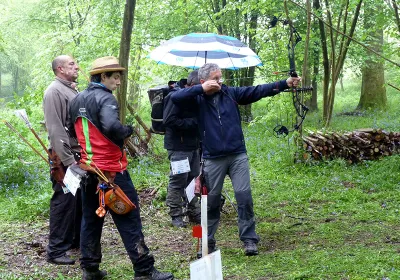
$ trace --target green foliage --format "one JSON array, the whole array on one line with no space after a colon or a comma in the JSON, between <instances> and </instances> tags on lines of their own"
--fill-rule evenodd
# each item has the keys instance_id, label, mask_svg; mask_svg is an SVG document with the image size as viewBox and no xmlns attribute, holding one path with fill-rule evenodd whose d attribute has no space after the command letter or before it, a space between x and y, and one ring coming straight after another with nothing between
<instances>
[{"instance_id":1,"label":"green foliage","mask_svg":"<svg viewBox=\"0 0 400 280\"><path fill-rule=\"evenodd\" d=\"M283 139L273 137L272 129L278 124L293 125L290 93L284 93L275 97L262 100L252 106L256 120L244 128L251 168L251 178L258 232L261 237L260 256L253 258L244 257L237 237L236 216L230 205L226 204L217 238L222 251L224 278L239 279L399 279L397 246L400 239L397 222L399 210L399 156L388 157L378 161L349 166L343 161L293 163L298 133ZM44 90L53 78L50 63L55 56L64 53L74 55L82 68L86 73L95 57L118 54L124 1L105 1L23 0L0 3L2 14L0 21L0 60L3 80L7 85L7 94L16 96L0 113L1 118L10 121L37 149L41 150L33 136L21 122L14 117L12 109L25 107L42 140L46 139L46 133L40 129L39 121L43 119L40 106ZM272 81L271 71L288 69L287 52L288 31L286 26L270 29L269 22L273 15L283 18L282 1L177 1L137 1L131 51L130 80L140 90L137 112L146 123L150 123L149 105L144 93L151 87L187 76L187 69L168 66L158 66L144 56L166 39L192 32L214 32L222 25L224 33L241 34L241 39L246 41L250 25L248 16L255 12L259 16L255 38L257 43L255 48L265 65L257 70L260 77L256 83ZM0 129L0 220L18 223L48 217L49 203L52 192L46 164L2 124ZM148 188L159 188L150 208L157 208L157 215L144 221L146 236L159 238L155 247L157 259L164 269L174 271L178 279L187 279L189 274L190 252L181 253L170 249L178 241L170 240L167 246L158 242L166 238L165 227L167 214L164 203L168 181L169 165L161 136L153 136L150 156L130 160L129 170L138 192ZM342 92L338 87L331 130L349 131L362 127L382 128L393 131L400 131L400 119L397 108L400 101L400 94L392 88L387 91L389 104L387 111L369 111L360 116L343 115L357 107L359 95L358 69L366 55L358 45L351 44L344 71L345 87ZM398 61L397 30L386 7L377 17L378 24L385 27L388 43L384 47L384 54ZM0 279L78 279L77 272L49 276L49 269L36 268L29 276L15 275L6 271L4 263L0 259ZM108 264L115 279L132 274L131 266L117 255ZM305 35L305 12L290 4L291 14L301 35ZM317 130L324 129L320 112L309 114L304 124L304 129ZM388 81L396 85L399 80L398 69L391 65L386 65ZM297 65L301 65L303 43L299 43L296 51ZM330 1L332 11L337 12L342 2ZM84 89L87 83L80 74L80 89ZM228 179L225 188L233 199L230 183ZM367 36L360 31L355 37L363 41ZM319 41L319 34L314 30L311 40ZM128 116L128 122L133 123L133 116ZM318 107L323 108L320 95ZM190 236L189 230L183 235ZM355 1L350 1L352 9Z\"/></svg>"},{"instance_id":2,"label":"green foliage","mask_svg":"<svg viewBox=\"0 0 400 280\"><path fill-rule=\"evenodd\" d=\"M42 177L35 180L27 181L22 185L12 185L1 192L4 196L0 197L0 204L4 205L8 205L8 207L4 207L0 209L0 216L5 217L2 219L7 220L34 221L39 217L49 217L49 202L51 198L51 193L48 191L51 190L51 184L47 177L42 176ZM47 174L44 171L43 174Z\"/></svg>"},{"instance_id":3,"label":"green foliage","mask_svg":"<svg viewBox=\"0 0 400 280\"><path fill-rule=\"evenodd\" d=\"M351 166L342 160L319 162L293 163L296 134L283 139L274 137L271 132L276 122L277 109L286 108L285 102L290 102L290 96L286 93L272 98L268 98L254 104L253 113L257 116L267 115L250 125L243 125L251 168L251 181L257 225L257 232L261 238L259 245L260 256L250 258L244 256L237 235L236 214L228 200L221 216L221 223L216 238L222 253L223 277L235 279L380 279L386 278L395 279L400 277L396 264L400 261L397 251L397 244L400 239L398 228L400 177L398 167L399 155ZM167 210L164 204L169 171L169 163L164 149L162 136L154 136L151 154L146 157L130 159L129 170L133 181L139 192L147 188L151 189L159 187L156 199L149 205L142 206L146 239L155 240L152 247L157 259L157 266L167 271L173 271L177 279L188 279L190 262L194 260L195 245L193 240L193 250L175 250L182 242L191 244L190 228L172 234L168 227L169 222ZM13 224L48 216L48 205L51 195L51 190L46 167L34 168L23 165L6 172L18 175L7 178L7 189L0 190L0 220L11 220ZM360 117L346 117L339 114L356 106L357 83L346 80L344 91L338 94L338 103L332 129L351 131L360 127L377 127L398 131L400 120L396 114L399 95L393 91L388 91L389 108L387 112L376 112ZM115 254L114 249L105 248L103 253L109 257L104 260L104 266L109 268L110 280L133 274L128 260L122 259L120 254ZM71 272L59 272L58 276L47 268L37 269L29 276L36 278L77 279L80 272L79 268L71 268ZM26 146L17 144L19 140L4 130L0 130L3 139L14 146L1 159L6 156L8 160L13 159L12 150L33 154ZM317 113L309 116L305 123L305 128L314 130L321 129ZM29 279L23 275L13 276L0 266L0 277L6 279ZM31 108L28 114L35 125L41 118L40 109ZM148 115L149 106L144 101L139 107L144 116ZM233 200L234 198L230 181L226 180L225 189ZM12 111L2 111L2 118L12 120ZM23 177L22 184L20 169L35 175ZM21 130L25 130L20 121L12 121ZM161 241L168 239L167 244Z\"/></svg>"},{"instance_id":4,"label":"green foliage","mask_svg":"<svg viewBox=\"0 0 400 280\"><path fill-rule=\"evenodd\" d=\"M13 132L6 127L2 121L0 128L0 142L2 149L0 149L0 204L9 205L6 207L1 207L0 214L5 219L15 219L32 220L44 214L48 214L48 207L50 195L47 189L51 189L50 185L48 168L43 160L26 144ZM23 137L40 152L45 157L47 156L36 139L22 121L15 116L11 110L2 110L0 117L10 122ZM42 133L37 128L36 121L40 115L38 109L28 110L28 114L35 129L43 141L47 138L46 134Z\"/></svg>"},{"instance_id":5,"label":"green foliage","mask_svg":"<svg viewBox=\"0 0 400 280\"><path fill-rule=\"evenodd\" d=\"M167 162L163 159L161 157L165 158L166 154L164 151L161 155L158 155L160 158L150 156L146 157L132 159L129 166L130 166L129 170L132 177L135 178L134 182L138 190L141 190L147 188L154 188L162 183L166 187L168 181L169 167L169 162Z\"/></svg>"}]
</instances>

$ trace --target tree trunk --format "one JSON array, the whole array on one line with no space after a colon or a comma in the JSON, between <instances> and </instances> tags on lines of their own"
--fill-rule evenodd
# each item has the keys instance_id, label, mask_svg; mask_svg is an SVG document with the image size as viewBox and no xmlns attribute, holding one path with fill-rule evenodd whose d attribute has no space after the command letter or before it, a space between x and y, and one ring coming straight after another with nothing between
<instances>
[{"instance_id":1,"label":"tree trunk","mask_svg":"<svg viewBox=\"0 0 400 280\"><path fill-rule=\"evenodd\" d=\"M249 28L247 36L248 36L249 47L255 51L256 41L254 38L257 27L258 16L256 12L252 12L249 19ZM240 86L252 86L254 82L255 68L256 67L251 67L247 68L243 71L241 71L242 77L243 79L240 80ZM246 105L240 106L240 109L242 121L248 122L252 121L253 118L252 113L252 106L253 105L250 104Z\"/></svg>"},{"instance_id":2,"label":"tree trunk","mask_svg":"<svg viewBox=\"0 0 400 280\"><path fill-rule=\"evenodd\" d=\"M305 102L306 106L308 106L311 112L316 111L318 111L318 97L317 99L318 93L318 85L317 78L319 74L319 67L320 53L319 46L318 42L316 42L313 51L313 61L312 59L313 67L313 74L311 83L313 88L311 95L311 98Z\"/></svg>"},{"instance_id":3,"label":"tree trunk","mask_svg":"<svg viewBox=\"0 0 400 280\"><path fill-rule=\"evenodd\" d=\"M351 38L353 37L359 16L363 0L359 0L359 1L354 11L354 13L350 28L350 29L347 35L346 31L347 21L345 20L343 22L343 34L346 34L346 36L342 36L339 49L338 50L338 55L335 54L335 45L336 40L334 40L332 35L334 31L332 23L332 19L331 14L328 7L327 9L327 13L330 25L331 39L331 43L333 43L331 50L331 58L332 56L331 65L332 70L331 73L331 80L332 78L331 86L328 92L328 99L326 108L324 108L323 117L327 128L330 124L333 113L333 109L335 97L336 85L338 81L340 72L342 71L345 58L351 42ZM349 10L349 3L348 1L344 4L345 8L345 18L346 20ZM329 3L325 0L327 8Z\"/></svg>"},{"instance_id":4,"label":"tree trunk","mask_svg":"<svg viewBox=\"0 0 400 280\"><path fill-rule=\"evenodd\" d=\"M134 19L134 15L136 0L126 0L121 38L119 61L120 65L126 69L124 75L122 75L121 83L117 97L120 108L120 119L123 124L126 120L126 116L127 106L126 101L128 81L128 71L131 36L133 27Z\"/></svg>"},{"instance_id":5,"label":"tree trunk","mask_svg":"<svg viewBox=\"0 0 400 280\"><path fill-rule=\"evenodd\" d=\"M344 89L343 78L343 74L340 74L340 84L341 90L343 93Z\"/></svg>"},{"instance_id":6,"label":"tree trunk","mask_svg":"<svg viewBox=\"0 0 400 280\"><path fill-rule=\"evenodd\" d=\"M239 85L237 86L252 86L254 82L255 67L248 67L250 68L241 69L239 73ZM252 104L246 104L248 105L243 105L239 106L239 108L241 116L242 121L246 122L250 122L253 118L252 113Z\"/></svg>"},{"instance_id":7,"label":"tree trunk","mask_svg":"<svg viewBox=\"0 0 400 280\"><path fill-rule=\"evenodd\" d=\"M383 61L375 59L377 57L372 57L372 53L370 52L366 54L369 55L365 61L362 70L362 83L360 100L356 110L365 110L378 108L381 109L385 109L387 105L387 101L384 73L384 66ZM367 41L368 46L377 52L382 54L383 50L383 31L382 27L376 26L376 18L381 14L377 11L382 11L383 9L377 9L377 3L372 4L367 1L364 4L364 14L365 12L364 28L369 34Z\"/></svg>"},{"instance_id":8,"label":"tree trunk","mask_svg":"<svg viewBox=\"0 0 400 280\"><path fill-rule=\"evenodd\" d=\"M19 73L19 69L16 65L13 75L13 92L18 94L18 85Z\"/></svg>"},{"instance_id":9,"label":"tree trunk","mask_svg":"<svg viewBox=\"0 0 400 280\"><path fill-rule=\"evenodd\" d=\"M319 26L320 36L321 46L323 58L323 67L324 71L323 80L323 111L325 111L327 106L328 94L330 78L330 66L328 54L328 50L327 41L324 23L323 24L322 20L318 20ZM321 10L321 6L319 0L314 0L313 5L315 10Z\"/></svg>"},{"instance_id":10,"label":"tree trunk","mask_svg":"<svg viewBox=\"0 0 400 280\"><path fill-rule=\"evenodd\" d=\"M0 97L2 93L2 73L1 62L0 64Z\"/></svg>"},{"instance_id":11,"label":"tree trunk","mask_svg":"<svg viewBox=\"0 0 400 280\"><path fill-rule=\"evenodd\" d=\"M396 0L392 0L393 7L395 15L396 23L396 24L398 28L399 34L400 32L400 21L399 10L398 6L396 2Z\"/></svg>"},{"instance_id":12,"label":"tree trunk","mask_svg":"<svg viewBox=\"0 0 400 280\"><path fill-rule=\"evenodd\" d=\"M307 30L306 37L304 41L304 53L303 58L302 77L302 81L303 85L310 85L311 81L310 66L309 58L308 56L310 49L309 45L310 41L311 23L311 4L309 0L306 1L307 13Z\"/></svg>"},{"instance_id":13,"label":"tree trunk","mask_svg":"<svg viewBox=\"0 0 400 280\"><path fill-rule=\"evenodd\" d=\"M136 111L140 102L140 91L139 84L135 81L130 81L129 86L130 84L130 90L129 99L132 103L132 108Z\"/></svg>"},{"instance_id":14,"label":"tree trunk","mask_svg":"<svg viewBox=\"0 0 400 280\"><path fill-rule=\"evenodd\" d=\"M133 52L131 52L131 60L130 58L131 63L131 67L133 68L131 72L131 77L130 81L128 85L129 89L129 94L127 97L127 102L130 102L130 104L135 111L138 109L138 104L140 104L140 88L138 83L140 74L140 62L142 58L142 53L143 49L141 45L133 49Z\"/></svg>"}]
</instances>

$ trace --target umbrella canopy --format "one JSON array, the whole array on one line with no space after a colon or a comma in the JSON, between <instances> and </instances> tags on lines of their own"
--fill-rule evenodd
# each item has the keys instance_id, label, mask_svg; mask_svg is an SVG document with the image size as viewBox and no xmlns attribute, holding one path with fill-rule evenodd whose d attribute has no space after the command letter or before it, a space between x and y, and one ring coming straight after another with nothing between
<instances>
[{"instance_id":1,"label":"umbrella canopy","mask_svg":"<svg viewBox=\"0 0 400 280\"><path fill-rule=\"evenodd\" d=\"M159 64L164 64L180 66L196 69L201 67L205 63L214 63L225 69L235 70L240 68L263 65L260 59L248 46L234 37L209 33L191 33L191 34L174 37L161 45L151 52L148 57L154 60Z\"/></svg>"}]
</instances>

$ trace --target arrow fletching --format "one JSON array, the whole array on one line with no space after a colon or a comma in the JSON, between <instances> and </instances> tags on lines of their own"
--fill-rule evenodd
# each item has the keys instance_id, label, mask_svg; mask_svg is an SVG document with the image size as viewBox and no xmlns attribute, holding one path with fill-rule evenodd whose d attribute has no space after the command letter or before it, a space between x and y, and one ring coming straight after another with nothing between
<instances>
[{"instance_id":1,"label":"arrow fletching","mask_svg":"<svg viewBox=\"0 0 400 280\"><path fill-rule=\"evenodd\" d=\"M32 128L32 126L28 118L28 116L25 109L18 109L20 110L15 110L15 113L17 117L18 117L25 122L25 124L29 127L27 128Z\"/></svg>"}]
</instances>

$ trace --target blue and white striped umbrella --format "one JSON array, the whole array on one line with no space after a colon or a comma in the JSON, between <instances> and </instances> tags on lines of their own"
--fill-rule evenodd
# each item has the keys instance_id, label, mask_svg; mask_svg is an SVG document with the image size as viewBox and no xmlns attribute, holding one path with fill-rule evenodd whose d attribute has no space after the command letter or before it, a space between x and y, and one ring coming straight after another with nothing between
<instances>
[{"instance_id":1,"label":"blue and white striped umbrella","mask_svg":"<svg viewBox=\"0 0 400 280\"><path fill-rule=\"evenodd\" d=\"M194 69L199 68L206 63L214 63L223 69L227 69L236 70L240 68L255 66L262 66L261 60L252 50L239 40L231 36L219 35L212 33L190 33L190 34L175 37L167 41L152 51L148 56L159 64L166 64L186 67Z\"/></svg>"}]
</instances>

